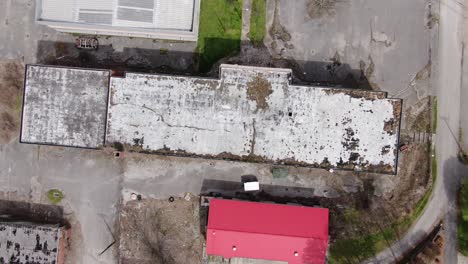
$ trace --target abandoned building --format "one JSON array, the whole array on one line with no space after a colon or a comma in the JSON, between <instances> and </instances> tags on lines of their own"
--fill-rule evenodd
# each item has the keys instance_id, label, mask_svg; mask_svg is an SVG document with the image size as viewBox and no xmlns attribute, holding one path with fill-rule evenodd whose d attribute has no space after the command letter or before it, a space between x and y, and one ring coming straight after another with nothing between
<instances>
[{"instance_id":1,"label":"abandoned building","mask_svg":"<svg viewBox=\"0 0 468 264\"><path fill-rule=\"evenodd\" d=\"M33 65L28 65L26 71L21 134L21 142L92 148L97 148L117 142L134 151L142 151L170 155L178 155L329 168L334 168L394 174L397 169L398 147L402 100L388 98L385 92L292 85L291 80L292 70L231 65L220 65L220 79L214 79L154 74L126 73L124 77L112 77L110 71Z\"/></svg>"},{"instance_id":2,"label":"abandoned building","mask_svg":"<svg viewBox=\"0 0 468 264\"><path fill-rule=\"evenodd\" d=\"M219 199L212 198L209 203L208 223L206 237L206 255L215 255L230 259L235 258L261 259L286 262L290 264L300 263L321 264L325 263L328 241L328 209L288 205Z\"/></svg>"},{"instance_id":3,"label":"abandoned building","mask_svg":"<svg viewBox=\"0 0 468 264\"><path fill-rule=\"evenodd\" d=\"M61 230L59 227L51 226L43 226L26 223L0 222L0 236L2 240L0 243L0 263L24 263L47 264L51 264L53 263L60 264L64 263L64 259L63 252L64 242L61 238Z\"/></svg>"},{"instance_id":4,"label":"abandoned building","mask_svg":"<svg viewBox=\"0 0 468 264\"><path fill-rule=\"evenodd\" d=\"M62 32L78 33L94 35L110 35L190 41L197 41L198 33L198 23L200 0L102 0L98 1L88 0L39 0L36 4L36 21Z\"/></svg>"}]
</instances>

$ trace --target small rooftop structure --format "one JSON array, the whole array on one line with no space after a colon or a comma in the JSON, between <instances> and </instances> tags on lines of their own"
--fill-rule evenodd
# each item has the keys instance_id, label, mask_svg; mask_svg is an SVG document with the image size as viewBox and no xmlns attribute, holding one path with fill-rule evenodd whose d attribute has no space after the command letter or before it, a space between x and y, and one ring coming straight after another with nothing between
<instances>
[{"instance_id":1,"label":"small rooftop structure","mask_svg":"<svg viewBox=\"0 0 468 264\"><path fill-rule=\"evenodd\" d=\"M93 70L70 68L27 65L26 72L21 135L19 140L23 143L31 143L57 145L90 148L96 148L104 143L109 79L110 73L104 70Z\"/></svg>"},{"instance_id":2,"label":"small rooftop structure","mask_svg":"<svg viewBox=\"0 0 468 264\"><path fill-rule=\"evenodd\" d=\"M260 186L258 181L251 181L249 182L245 182L243 183L244 187L244 191L256 191L260 190Z\"/></svg>"},{"instance_id":3,"label":"small rooftop structure","mask_svg":"<svg viewBox=\"0 0 468 264\"><path fill-rule=\"evenodd\" d=\"M107 71L39 66L27 66L21 142L87 147L98 147L107 143L121 143L135 150L167 155L179 155L247 161L368 171L395 174L397 169L398 145L402 100L386 98L385 92L292 85L291 80L292 70L231 65L220 65L220 79L213 79L152 74L126 73L124 77L110 77ZM108 106L106 94L109 89Z\"/></svg>"},{"instance_id":4,"label":"small rooftop structure","mask_svg":"<svg viewBox=\"0 0 468 264\"><path fill-rule=\"evenodd\" d=\"M208 218L206 253L210 255L216 255L228 258L246 258L284 261L290 264L300 264L304 263L317 264L324 264L328 243L328 224L329 218L328 209L287 205L272 204L218 199L212 198L210 202Z\"/></svg>"},{"instance_id":5,"label":"small rooftop structure","mask_svg":"<svg viewBox=\"0 0 468 264\"><path fill-rule=\"evenodd\" d=\"M138 37L190 41L197 41L198 32L199 0L101 0L97 1L91 0L38 0L36 3L36 18L39 23L47 25L59 31L76 33Z\"/></svg>"},{"instance_id":6,"label":"small rooftop structure","mask_svg":"<svg viewBox=\"0 0 468 264\"><path fill-rule=\"evenodd\" d=\"M63 263L62 251L61 230L57 227L41 226L23 223L0 222L0 263L31 263L40 264Z\"/></svg>"}]
</instances>

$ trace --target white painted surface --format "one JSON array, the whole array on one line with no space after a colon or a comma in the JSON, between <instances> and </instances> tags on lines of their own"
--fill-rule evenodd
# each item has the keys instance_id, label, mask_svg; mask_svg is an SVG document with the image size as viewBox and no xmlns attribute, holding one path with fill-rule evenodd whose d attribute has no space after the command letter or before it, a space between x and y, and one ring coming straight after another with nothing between
<instances>
[{"instance_id":1,"label":"white painted surface","mask_svg":"<svg viewBox=\"0 0 468 264\"><path fill-rule=\"evenodd\" d=\"M244 185L244 191L256 191L260 190L259 182L257 181L255 182L245 182Z\"/></svg>"},{"instance_id":2,"label":"white painted surface","mask_svg":"<svg viewBox=\"0 0 468 264\"><path fill-rule=\"evenodd\" d=\"M59 227L42 226L31 224L22 224L18 222L0 222L0 236L2 239L2 243L0 243L0 259L2 259L8 263L35 263L39 264L56 263L59 249L61 236ZM38 250L36 249L38 245L42 248Z\"/></svg>"}]
</instances>

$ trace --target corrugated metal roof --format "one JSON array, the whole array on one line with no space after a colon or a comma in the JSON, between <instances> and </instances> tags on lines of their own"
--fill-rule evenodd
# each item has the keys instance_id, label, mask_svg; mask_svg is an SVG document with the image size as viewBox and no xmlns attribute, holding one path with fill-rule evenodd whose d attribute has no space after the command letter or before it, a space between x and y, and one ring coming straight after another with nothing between
<instances>
[{"instance_id":1,"label":"corrugated metal roof","mask_svg":"<svg viewBox=\"0 0 468 264\"><path fill-rule=\"evenodd\" d=\"M157 28L170 29L179 29L181 28L190 30L192 27L192 21L194 4L194 0L156 0L155 19L155 25Z\"/></svg>"},{"instance_id":2,"label":"corrugated metal roof","mask_svg":"<svg viewBox=\"0 0 468 264\"><path fill-rule=\"evenodd\" d=\"M89 25L108 25L124 27L132 27L162 29L167 29L187 31L192 31L193 20L194 0L42 0L39 14L40 20L66 22L72 22L85 23Z\"/></svg>"},{"instance_id":3,"label":"corrugated metal roof","mask_svg":"<svg viewBox=\"0 0 468 264\"><path fill-rule=\"evenodd\" d=\"M74 18L73 15L75 0L42 0L40 18L44 19L56 21L73 21Z\"/></svg>"},{"instance_id":4,"label":"corrugated metal roof","mask_svg":"<svg viewBox=\"0 0 468 264\"><path fill-rule=\"evenodd\" d=\"M328 242L328 209L252 202L217 199L212 199L210 203L206 250L208 255L218 255L227 258L239 257L271 260L286 261L291 264L298 263L323 264L325 259Z\"/></svg>"}]
</instances>

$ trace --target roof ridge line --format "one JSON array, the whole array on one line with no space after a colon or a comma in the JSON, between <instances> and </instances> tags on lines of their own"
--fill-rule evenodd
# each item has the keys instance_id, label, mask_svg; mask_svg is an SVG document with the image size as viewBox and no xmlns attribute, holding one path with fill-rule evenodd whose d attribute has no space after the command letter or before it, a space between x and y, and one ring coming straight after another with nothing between
<instances>
[{"instance_id":1,"label":"roof ridge line","mask_svg":"<svg viewBox=\"0 0 468 264\"><path fill-rule=\"evenodd\" d=\"M320 238L314 237L309 237L294 235L275 234L269 233L263 233L251 231L243 231L226 229L219 228L221 229L215 228L213 228L208 226L207 230L212 229L223 231L235 232L242 233L246 233L261 234L277 236L289 237L304 238L310 238L314 239L327 240L328 242L328 236L327 239Z\"/></svg>"}]
</instances>

